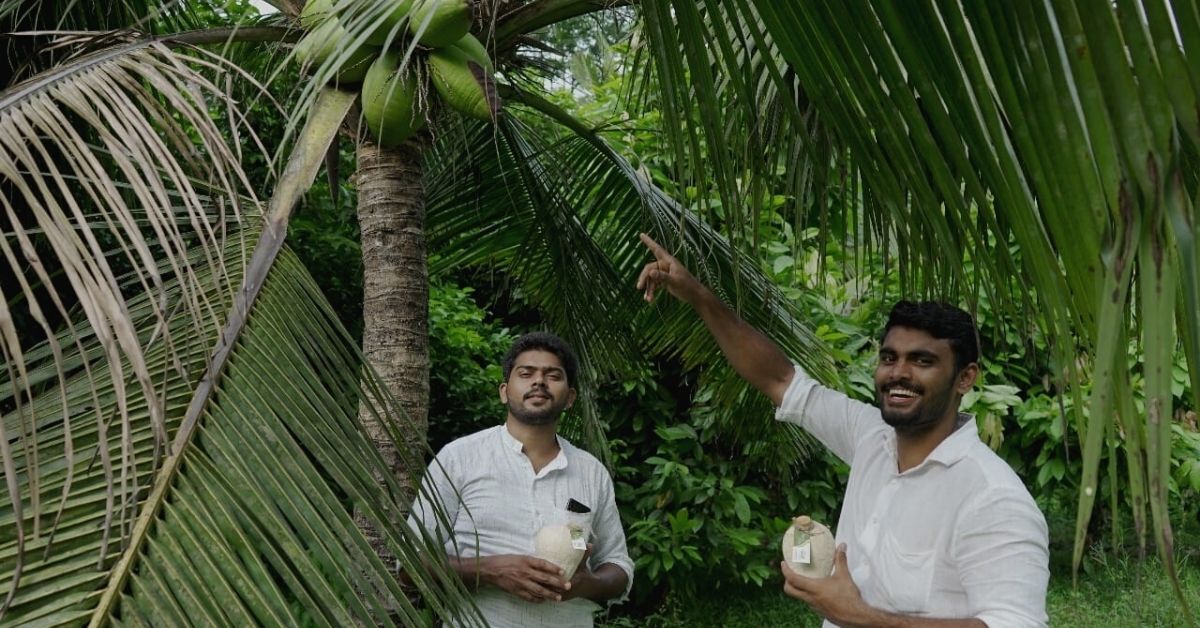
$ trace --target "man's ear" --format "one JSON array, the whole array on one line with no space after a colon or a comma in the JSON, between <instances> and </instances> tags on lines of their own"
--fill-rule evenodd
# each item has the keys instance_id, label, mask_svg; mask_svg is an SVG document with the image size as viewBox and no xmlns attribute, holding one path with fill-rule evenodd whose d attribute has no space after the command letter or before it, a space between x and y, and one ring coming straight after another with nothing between
<instances>
[{"instance_id":1,"label":"man's ear","mask_svg":"<svg viewBox=\"0 0 1200 628\"><path fill-rule=\"evenodd\" d=\"M507 383L500 383L498 390L500 399L502 403L506 405L508 404L507 387Z\"/></svg>"},{"instance_id":2,"label":"man's ear","mask_svg":"<svg viewBox=\"0 0 1200 628\"><path fill-rule=\"evenodd\" d=\"M972 362L964 367L957 375L955 389L960 395L964 395L973 388L978 377L980 369L978 363Z\"/></svg>"},{"instance_id":3,"label":"man's ear","mask_svg":"<svg viewBox=\"0 0 1200 628\"><path fill-rule=\"evenodd\" d=\"M567 403L563 410L569 409L574 403L577 397L577 391L573 388L569 388L567 396Z\"/></svg>"}]
</instances>

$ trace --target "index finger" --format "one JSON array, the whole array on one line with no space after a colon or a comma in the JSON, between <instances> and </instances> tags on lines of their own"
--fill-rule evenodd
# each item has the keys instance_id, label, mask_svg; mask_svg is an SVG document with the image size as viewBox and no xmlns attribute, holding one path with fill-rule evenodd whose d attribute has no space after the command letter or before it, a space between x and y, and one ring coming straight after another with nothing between
<instances>
[{"instance_id":1,"label":"index finger","mask_svg":"<svg viewBox=\"0 0 1200 628\"><path fill-rule=\"evenodd\" d=\"M643 244L657 257L669 256L665 249L646 233L640 233L639 237Z\"/></svg>"}]
</instances>

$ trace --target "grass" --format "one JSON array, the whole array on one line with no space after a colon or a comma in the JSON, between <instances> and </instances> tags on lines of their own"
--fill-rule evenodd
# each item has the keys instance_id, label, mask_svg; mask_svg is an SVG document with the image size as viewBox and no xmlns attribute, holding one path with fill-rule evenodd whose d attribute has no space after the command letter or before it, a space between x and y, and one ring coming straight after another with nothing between
<instances>
[{"instance_id":1,"label":"grass","mask_svg":"<svg viewBox=\"0 0 1200 628\"><path fill-rule=\"evenodd\" d=\"M1080 574L1078 589L1073 587L1070 573L1053 574L1046 604L1051 626L1080 627L1182 627L1187 625L1162 568L1157 561L1139 562L1113 558L1093 557L1089 562L1087 571ZM771 585L760 589L730 590L707 592L686 598L671 597L657 613L648 617L613 619L598 625L610 628L676 628L709 626L727 628L761 628L769 626L819 627L822 621L802 603L785 596L779 587ZM1194 614L1200 615L1200 567L1185 560L1180 563L1181 583Z\"/></svg>"}]
</instances>

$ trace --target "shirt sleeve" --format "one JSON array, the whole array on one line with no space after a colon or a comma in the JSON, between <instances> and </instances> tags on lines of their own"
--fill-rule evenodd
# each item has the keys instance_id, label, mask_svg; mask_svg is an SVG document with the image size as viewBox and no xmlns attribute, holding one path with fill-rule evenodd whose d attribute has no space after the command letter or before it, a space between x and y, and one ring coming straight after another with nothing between
<instances>
[{"instance_id":1,"label":"shirt sleeve","mask_svg":"<svg viewBox=\"0 0 1200 628\"><path fill-rule=\"evenodd\" d=\"M846 463L852 465L854 453L858 445L868 434L884 425L877 408L852 399L843 393L823 386L806 373L799 365L795 365L793 378L775 414L776 420L793 423L802 427Z\"/></svg>"},{"instance_id":2,"label":"shirt sleeve","mask_svg":"<svg viewBox=\"0 0 1200 628\"><path fill-rule=\"evenodd\" d=\"M600 467L598 482L600 487L599 496L600 507L594 516L592 524L594 537L593 551L589 559L589 568L594 568L606 563L613 564L622 569L627 575L627 582L623 595L608 601L610 605L626 600L632 587L634 574L633 563L628 554L626 540L615 501L615 493L612 480L607 471Z\"/></svg>"},{"instance_id":3,"label":"shirt sleeve","mask_svg":"<svg viewBox=\"0 0 1200 628\"><path fill-rule=\"evenodd\" d=\"M1048 530L1043 516L1031 497L1016 490L990 489L981 493L964 511L964 516L960 519L961 533L956 537L953 555L957 562L972 614L991 628L1037 626L1046 626L1048 622L1045 606L1049 574Z\"/></svg>"},{"instance_id":4,"label":"shirt sleeve","mask_svg":"<svg viewBox=\"0 0 1200 628\"><path fill-rule=\"evenodd\" d=\"M411 531L419 537L426 533L430 535L431 546L447 546L453 542L454 524L461 506L461 499L454 485L455 457L444 447L430 463L423 478L407 522Z\"/></svg>"}]
</instances>

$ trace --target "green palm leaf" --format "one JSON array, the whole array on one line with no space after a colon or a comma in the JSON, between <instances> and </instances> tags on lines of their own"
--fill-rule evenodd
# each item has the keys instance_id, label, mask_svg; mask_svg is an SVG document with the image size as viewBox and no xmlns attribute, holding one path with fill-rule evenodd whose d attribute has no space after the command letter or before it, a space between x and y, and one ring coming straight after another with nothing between
<instances>
[{"instance_id":1,"label":"green palm leaf","mask_svg":"<svg viewBox=\"0 0 1200 628\"><path fill-rule=\"evenodd\" d=\"M443 561L441 547L400 525L408 499L357 425L359 405L366 398L399 443L403 414L362 368L362 358L299 263L281 247L289 213L313 177L354 96L326 90L311 109L310 124L298 136L265 218L242 192L250 188L208 109L223 96L187 59L152 41L135 41L84 56L0 94L0 158L5 222L0 248L17 285L5 284L0 306L0 346L4 355L0 456L9 499L0 508L0 585L6 593L0 624L120 623L130 625L428 623L434 616L479 622L463 585ZM376 524L398 565L383 565L354 524L354 511ZM417 608L393 576L397 567L410 574L428 609ZM42 343L18 332L20 318L43 332Z\"/></svg>"},{"instance_id":2,"label":"green palm leaf","mask_svg":"<svg viewBox=\"0 0 1200 628\"><path fill-rule=\"evenodd\" d=\"M439 252L430 264L433 274L482 263L500 269L512 283L511 289L545 314L547 323L566 334L599 376L621 377L637 364L644 347L653 354L682 357L687 367L712 366L707 375L721 384L718 402L728 406L724 427L731 436L744 442L773 441L793 455L779 455L783 469L803 459L811 444L793 430L774 430L763 399L746 393L745 383L719 364L717 347L688 310L674 303L648 307L631 284L648 258L636 236L644 230L675 244L679 253L719 290L734 296L745 318L774 334L810 371L832 379L833 371L828 351L800 321L796 309L754 265L738 265L729 241L649 182L605 143L600 133L586 127L554 105L531 93L511 90L504 96L561 125L566 134L547 138L511 112L500 120L496 131L483 126L467 130L465 138L447 138L436 147L427 206L431 249ZM589 419L581 426L593 449L603 453L603 436ZM464 179L476 182L472 186L455 185Z\"/></svg>"}]
</instances>

